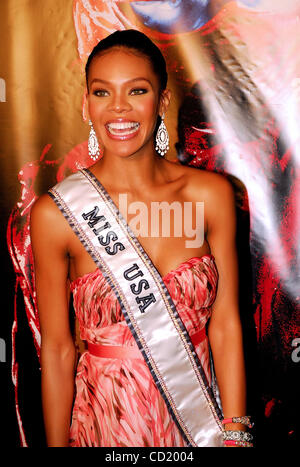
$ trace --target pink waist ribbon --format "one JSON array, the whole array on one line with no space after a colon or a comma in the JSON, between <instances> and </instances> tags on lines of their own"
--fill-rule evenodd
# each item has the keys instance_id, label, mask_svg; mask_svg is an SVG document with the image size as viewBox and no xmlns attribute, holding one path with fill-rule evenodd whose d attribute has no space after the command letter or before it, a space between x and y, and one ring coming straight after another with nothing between
<instances>
[{"instance_id":1,"label":"pink waist ribbon","mask_svg":"<svg viewBox=\"0 0 300 467\"><path fill-rule=\"evenodd\" d=\"M88 342L88 352L97 357L105 358L128 359L128 358L135 359L143 359L143 355L138 348L125 346L111 346L107 345L95 344ZM194 335L190 336L190 339L194 347L195 347L207 337L205 328L200 329L202 330L197 331Z\"/></svg>"}]
</instances>

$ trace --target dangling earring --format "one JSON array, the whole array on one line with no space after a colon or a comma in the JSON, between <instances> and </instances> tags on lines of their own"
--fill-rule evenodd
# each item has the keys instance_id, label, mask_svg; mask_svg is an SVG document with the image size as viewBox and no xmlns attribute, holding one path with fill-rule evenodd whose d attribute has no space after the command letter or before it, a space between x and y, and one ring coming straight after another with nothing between
<instances>
[{"instance_id":1,"label":"dangling earring","mask_svg":"<svg viewBox=\"0 0 300 467\"><path fill-rule=\"evenodd\" d=\"M156 150L163 158L169 148L169 137L167 129L164 123L165 114L163 114L161 118L161 122L159 127L157 131L156 140Z\"/></svg>"},{"instance_id":2,"label":"dangling earring","mask_svg":"<svg viewBox=\"0 0 300 467\"><path fill-rule=\"evenodd\" d=\"M91 126L88 143L88 146L89 154L92 160L95 161L99 158L100 154L99 146L96 134L91 121L89 121L89 125Z\"/></svg>"}]
</instances>

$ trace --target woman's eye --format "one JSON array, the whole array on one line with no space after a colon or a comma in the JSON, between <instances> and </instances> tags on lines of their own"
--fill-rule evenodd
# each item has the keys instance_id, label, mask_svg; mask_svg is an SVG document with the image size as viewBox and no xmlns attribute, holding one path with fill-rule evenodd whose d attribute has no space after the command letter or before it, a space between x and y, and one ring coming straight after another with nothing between
<instances>
[{"instance_id":1,"label":"woman's eye","mask_svg":"<svg viewBox=\"0 0 300 467\"><path fill-rule=\"evenodd\" d=\"M131 90L130 94L133 95L139 95L144 94L148 92L147 89L141 88L134 88L136 89Z\"/></svg>"},{"instance_id":2,"label":"woman's eye","mask_svg":"<svg viewBox=\"0 0 300 467\"><path fill-rule=\"evenodd\" d=\"M108 96L108 92L105 90L96 90L92 93L95 95L99 97L104 97Z\"/></svg>"}]
</instances>

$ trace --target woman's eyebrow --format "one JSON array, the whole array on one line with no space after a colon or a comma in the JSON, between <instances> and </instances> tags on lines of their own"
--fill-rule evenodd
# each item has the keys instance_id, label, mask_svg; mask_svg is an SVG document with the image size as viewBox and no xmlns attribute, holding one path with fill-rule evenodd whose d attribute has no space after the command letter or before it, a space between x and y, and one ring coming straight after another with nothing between
<instances>
[{"instance_id":1,"label":"woman's eyebrow","mask_svg":"<svg viewBox=\"0 0 300 467\"><path fill-rule=\"evenodd\" d=\"M133 83L139 81L145 81L152 87L153 87L151 81L146 78L142 77L139 77L132 79L125 82L125 84ZM112 83L109 81L104 80L97 78L96 78L92 80L90 84L91 85L95 82L101 83L106 85L110 85Z\"/></svg>"}]
</instances>

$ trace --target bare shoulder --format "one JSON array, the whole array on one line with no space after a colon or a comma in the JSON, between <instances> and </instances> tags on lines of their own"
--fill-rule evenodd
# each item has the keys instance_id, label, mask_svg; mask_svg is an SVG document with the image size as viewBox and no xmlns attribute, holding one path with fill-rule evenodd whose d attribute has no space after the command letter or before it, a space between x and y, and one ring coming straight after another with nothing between
<instances>
[{"instance_id":1,"label":"bare shoulder","mask_svg":"<svg viewBox=\"0 0 300 467\"><path fill-rule=\"evenodd\" d=\"M49 241L57 243L61 245L66 245L69 239L70 233L70 229L64 217L55 203L48 194L44 194L39 197L32 207L30 217L30 222L31 236L32 240L39 238L39 242L42 237Z\"/></svg>"},{"instance_id":2,"label":"bare shoulder","mask_svg":"<svg viewBox=\"0 0 300 467\"><path fill-rule=\"evenodd\" d=\"M46 193L38 198L35 202L31 210L31 222L39 221L44 222L58 222L61 220L62 216L58 208L50 196Z\"/></svg>"},{"instance_id":3,"label":"bare shoulder","mask_svg":"<svg viewBox=\"0 0 300 467\"><path fill-rule=\"evenodd\" d=\"M195 168L183 167L183 175L185 180L184 187L185 198L194 202L204 202L204 207L208 225L210 229L220 224L230 226L235 226L236 207L235 192L232 183L225 175L210 171L202 170Z\"/></svg>"},{"instance_id":4,"label":"bare shoulder","mask_svg":"<svg viewBox=\"0 0 300 467\"><path fill-rule=\"evenodd\" d=\"M234 194L233 186L226 176L218 173L191 167L174 164L178 173L184 180L184 189L187 196L192 199L196 199L204 201L216 201L219 199L228 198L230 202Z\"/></svg>"},{"instance_id":5,"label":"bare shoulder","mask_svg":"<svg viewBox=\"0 0 300 467\"><path fill-rule=\"evenodd\" d=\"M234 192L233 185L225 175L219 173L208 171L195 169L199 173L194 173L191 179L191 189L202 196L204 201L212 203L224 202L226 200L230 203L234 202Z\"/></svg>"}]
</instances>

